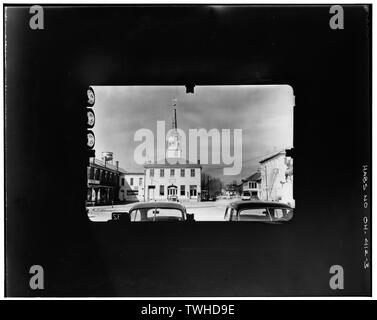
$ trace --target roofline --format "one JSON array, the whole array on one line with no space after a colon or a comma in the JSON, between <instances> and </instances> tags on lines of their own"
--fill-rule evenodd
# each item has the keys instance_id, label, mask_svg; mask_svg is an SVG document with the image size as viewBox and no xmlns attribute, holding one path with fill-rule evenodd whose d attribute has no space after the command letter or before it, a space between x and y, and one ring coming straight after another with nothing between
<instances>
[{"instance_id":1,"label":"roofline","mask_svg":"<svg viewBox=\"0 0 377 320\"><path fill-rule=\"evenodd\" d=\"M127 175L145 175L145 173L143 172L127 172L127 171L122 174Z\"/></svg>"},{"instance_id":2,"label":"roofline","mask_svg":"<svg viewBox=\"0 0 377 320\"><path fill-rule=\"evenodd\" d=\"M285 150L281 150L281 151L275 153L259 161L259 163L263 163L276 157L280 155L284 155L286 154Z\"/></svg>"},{"instance_id":3,"label":"roofline","mask_svg":"<svg viewBox=\"0 0 377 320\"><path fill-rule=\"evenodd\" d=\"M263 180L261 178L257 179L253 179L247 178L245 179L241 179L242 183L243 182L255 181L255 182Z\"/></svg>"},{"instance_id":4,"label":"roofline","mask_svg":"<svg viewBox=\"0 0 377 320\"><path fill-rule=\"evenodd\" d=\"M256 179L249 177L245 179L241 179L242 183L246 182L253 181L257 182L262 180L261 176L259 179Z\"/></svg>"},{"instance_id":5,"label":"roofline","mask_svg":"<svg viewBox=\"0 0 377 320\"><path fill-rule=\"evenodd\" d=\"M93 167L103 169L105 170L106 169L110 171L118 173L123 173L123 175L126 171L125 169L118 167L118 169L109 167L110 166L106 166L95 163L90 162L89 167Z\"/></svg>"},{"instance_id":6,"label":"roofline","mask_svg":"<svg viewBox=\"0 0 377 320\"><path fill-rule=\"evenodd\" d=\"M186 164L180 163L171 164L167 163L160 164L156 163L152 163L150 164L146 164L145 163L144 168L198 168L202 169L202 167L200 164L184 163Z\"/></svg>"},{"instance_id":7,"label":"roofline","mask_svg":"<svg viewBox=\"0 0 377 320\"><path fill-rule=\"evenodd\" d=\"M293 209L291 206L285 203L270 201L251 200L247 201L235 201L227 205L239 210L240 208L247 207L248 204L256 204L261 206L270 207L283 207Z\"/></svg>"},{"instance_id":8,"label":"roofline","mask_svg":"<svg viewBox=\"0 0 377 320\"><path fill-rule=\"evenodd\" d=\"M178 208L184 210L182 211L186 211L186 207L179 203L175 202L139 202L132 206L129 211L131 211L136 209L139 207L151 208L155 207L166 208Z\"/></svg>"}]
</instances>

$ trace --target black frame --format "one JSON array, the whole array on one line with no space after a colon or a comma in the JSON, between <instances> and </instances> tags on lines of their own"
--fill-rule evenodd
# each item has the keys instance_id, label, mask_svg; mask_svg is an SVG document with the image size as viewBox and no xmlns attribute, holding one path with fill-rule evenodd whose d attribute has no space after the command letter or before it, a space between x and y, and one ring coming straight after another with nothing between
<instances>
[{"instance_id":1,"label":"black frame","mask_svg":"<svg viewBox=\"0 0 377 320\"><path fill-rule=\"evenodd\" d=\"M316 296L367 296L371 294L371 270L362 268L366 258L362 248L365 235L370 239L371 217L371 184L364 193L362 189L362 165L368 165L367 177L371 178L371 5L344 5L345 30L329 29L329 5L294 5L216 6L212 5L156 6L45 6L45 30L30 30L28 23L30 15L28 6L7 5L5 69L5 132L6 296ZM152 85L186 85L189 91L201 85L252 84L290 84L295 91L294 129L295 195L296 203L295 217L289 224L259 228L244 224L197 223L180 225L173 229L164 224L136 227L90 223L85 209L87 164L85 96L88 85ZM35 264L43 265L46 271L46 289L33 291L29 286L29 267ZM329 267L335 263L344 266L346 277L344 290L330 290L329 285ZM137 248L148 248L148 257L133 252L135 245L131 240L141 233L148 234L137 243ZM331 165L332 161L343 155L349 156L334 169ZM153 271L144 269L145 260L157 262ZM368 231L363 233L363 216L368 218ZM61 180L56 185L56 168L60 168ZM179 273L163 271L172 264ZM368 209L363 209L363 197L368 196ZM65 195L62 201L56 202L56 193ZM279 247L269 246L273 239L279 242ZM54 110L60 110L60 117L56 118Z\"/></svg>"}]
</instances>

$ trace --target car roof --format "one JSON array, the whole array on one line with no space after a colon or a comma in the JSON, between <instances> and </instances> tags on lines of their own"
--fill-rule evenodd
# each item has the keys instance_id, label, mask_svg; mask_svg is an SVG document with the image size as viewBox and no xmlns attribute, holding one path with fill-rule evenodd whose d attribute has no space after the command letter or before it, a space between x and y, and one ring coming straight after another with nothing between
<instances>
[{"instance_id":1,"label":"car roof","mask_svg":"<svg viewBox=\"0 0 377 320\"><path fill-rule=\"evenodd\" d=\"M284 203L270 201L269 201L249 200L251 201L235 201L227 205L237 210L243 209L262 208L266 207L273 208L284 208L291 209L293 208Z\"/></svg>"},{"instance_id":2,"label":"car roof","mask_svg":"<svg viewBox=\"0 0 377 320\"><path fill-rule=\"evenodd\" d=\"M186 209L184 206L176 202L140 202L142 203L138 203L131 207L130 211L138 209L145 209L154 208L159 207L157 208L175 209L182 210L180 211L185 211Z\"/></svg>"}]
</instances>

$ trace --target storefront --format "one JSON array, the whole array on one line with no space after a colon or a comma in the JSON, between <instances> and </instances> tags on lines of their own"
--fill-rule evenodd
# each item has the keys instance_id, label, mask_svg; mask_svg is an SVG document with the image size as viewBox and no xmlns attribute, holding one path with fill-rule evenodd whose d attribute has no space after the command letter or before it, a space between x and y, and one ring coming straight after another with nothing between
<instances>
[{"instance_id":1,"label":"storefront","mask_svg":"<svg viewBox=\"0 0 377 320\"><path fill-rule=\"evenodd\" d=\"M119 176L124 170L120 168L109 163L104 163L103 161L96 159L91 159L90 164L88 167L87 194L87 204L92 206L97 205L111 205L119 202Z\"/></svg>"}]
</instances>

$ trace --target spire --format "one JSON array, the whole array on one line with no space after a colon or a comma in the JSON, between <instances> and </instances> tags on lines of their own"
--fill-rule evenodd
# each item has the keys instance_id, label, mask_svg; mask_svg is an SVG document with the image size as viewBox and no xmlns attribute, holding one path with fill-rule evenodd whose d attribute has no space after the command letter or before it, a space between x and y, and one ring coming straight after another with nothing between
<instances>
[{"instance_id":1,"label":"spire","mask_svg":"<svg viewBox=\"0 0 377 320\"><path fill-rule=\"evenodd\" d=\"M168 144L167 157L170 158L180 158L182 153L181 146L181 138L179 132L178 132L176 108L177 104L177 99L173 99L172 106L173 111L172 124L172 130L168 138Z\"/></svg>"},{"instance_id":2,"label":"spire","mask_svg":"<svg viewBox=\"0 0 377 320\"><path fill-rule=\"evenodd\" d=\"M176 113L177 99L173 99L172 107L173 109L173 113L172 128L173 130L177 130L177 118Z\"/></svg>"}]
</instances>

